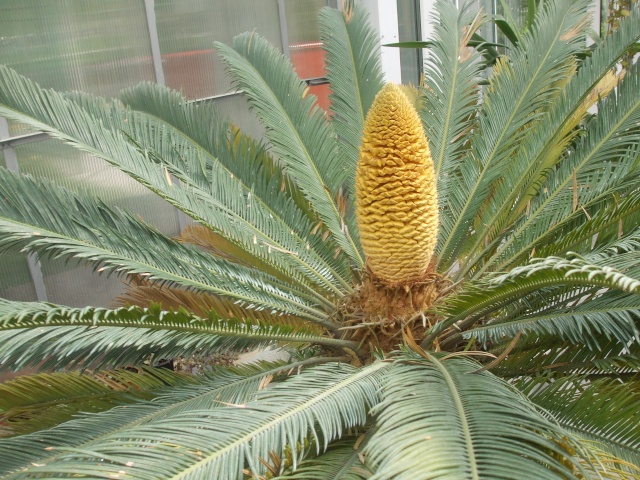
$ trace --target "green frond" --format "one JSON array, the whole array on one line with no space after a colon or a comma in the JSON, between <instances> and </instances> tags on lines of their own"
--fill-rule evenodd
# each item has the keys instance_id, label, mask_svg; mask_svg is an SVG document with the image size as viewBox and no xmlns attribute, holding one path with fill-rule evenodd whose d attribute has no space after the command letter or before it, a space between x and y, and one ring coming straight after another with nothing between
<instances>
[{"instance_id":1,"label":"green frond","mask_svg":"<svg viewBox=\"0 0 640 480\"><path fill-rule=\"evenodd\" d=\"M305 85L292 70L290 64L283 55L256 33L248 33L236 37L232 48L220 43L215 44L218 51L237 85L247 94L250 104L266 128L266 136L274 153L287 173L297 184L324 223L332 238L357 268L362 267L363 263L360 253L345 225L344 215L338 203L339 191L351 173L341 161L335 132L331 129L324 114L318 106L314 105L315 97L307 94Z\"/></svg>"},{"instance_id":2,"label":"green frond","mask_svg":"<svg viewBox=\"0 0 640 480\"><path fill-rule=\"evenodd\" d=\"M629 220L636 225L640 224L632 220L637 217L640 212L640 189L625 196L618 201L614 196L609 197L607 202L598 206L589 219L585 221L582 215L573 215L563 222L564 225L554 229L549 235L545 235L540 238L541 245L536 254L541 257L556 255L569 251L574 251L580 254L586 254L594 248L606 246L616 239L620 232L620 223Z\"/></svg>"},{"instance_id":3,"label":"green frond","mask_svg":"<svg viewBox=\"0 0 640 480\"><path fill-rule=\"evenodd\" d=\"M92 415L81 416L53 428L30 434L0 440L0 448L4 454L0 458L0 474L15 473L2 478L18 479L27 477L29 473L22 470L35 464L49 464L64 455L64 448L72 448L88 450L101 443L112 435L145 425L168 421L186 412L208 410L228 405L241 405L253 398L256 392L276 375L282 375L294 368L294 372L305 366L334 360L318 357L308 360L285 364L257 364L229 369L219 369L196 384L180 386L170 389L151 401L144 401L129 405L116 407L108 411Z\"/></svg>"},{"instance_id":4,"label":"green frond","mask_svg":"<svg viewBox=\"0 0 640 480\"><path fill-rule=\"evenodd\" d=\"M555 335L543 334L534 334L527 336L523 336L506 358L491 370L495 374L505 378L516 378L530 375L539 376L545 374L555 374L559 375L574 374L584 375L594 379L603 377L624 379L636 376L640 370L640 345L636 342L631 343L627 346L621 346L617 340L598 339L594 342L600 346L596 349L592 349L586 344L574 344L568 341L561 341ZM498 355L504 349L504 345L499 345L496 349Z\"/></svg>"},{"instance_id":5,"label":"green frond","mask_svg":"<svg viewBox=\"0 0 640 480\"><path fill-rule=\"evenodd\" d=\"M459 11L451 2L442 0L437 2L436 10L438 14L432 21L434 33L425 60L424 72L423 107L420 113L430 145L436 177L438 181L438 197L443 208L440 220L443 226L443 231L450 231L455 220L448 206L449 190L455 182L454 173L463 159L463 146L467 141L475 122L478 109L479 91L478 84L480 80L482 67L478 51L469 47L470 40L484 20L483 16L473 11L471 2L467 2Z\"/></svg>"},{"instance_id":6,"label":"green frond","mask_svg":"<svg viewBox=\"0 0 640 480\"><path fill-rule=\"evenodd\" d=\"M637 167L640 160L640 130L636 127L640 119L640 97L636 94L640 89L640 66L636 64L628 72L617 88L599 105L598 114L588 125L585 134L575 148L550 175L542 190L531 202L530 214L523 217L512 234L505 241L495 255L487 261L481 272L489 267L503 269L519 264L540 242L541 237L548 238L549 234L557 235L563 226L562 222L569 216L586 216L581 208L574 208L576 204L588 210L591 203L619 192L623 193L638 186Z\"/></svg>"},{"instance_id":7,"label":"green frond","mask_svg":"<svg viewBox=\"0 0 640 480\"><path fill-rule=\"evenodd\" d=\"M182 308L195 315L202 318L207 318L212 311L224 318L238 318L276 325L287 325L293 327L299 327L304 326L304 331L322 333L322 327L311 323L299 317L281 314L275 314L269 311L245 308L230 300L207 293L171 288L138 281L136 285L129 285L123 294L114 299L114 306L123 307L132 305L144 308L152 304L159 304L162 310L178 310Z\"/></svg>"},{"instance_id":8,"label":"green frond","mask_svg":"<svg viewBox=\"0 0 640 480\"><path fill-rule=\"evenodd\" d=\"M640 468L640 410L638 406L640 399L640 384L636 381L630 381L623 384L616 380L604 379L586 384L583 377L570 376L552 381L523 380L517 384L518 388L527 394L531 400L550 413L559 424L580 438L594 442L605 451Z\"/></svg>"},{"instance_id":9,"label":"green frond","mask_svg":"<svg viewBox=\"0 0 640 480\"><path fill-rule=\"evenodd\" d=\"M99 412L116 406L153 398L166 387L195 383L196 378L164 369L141 367L135 371L122 369L106 371L54 373L45 373L21 376L0 385L0 437L27 433L48 428L67 420L78 413Z\"/></svg>"},{"instance_id":10,"label":"green frond","mask_svg":"<svg viewBox=\"0 0 640 480\"><path fill-rule=\"evenodd\" d=\"M331 326L317 308L307 300L302 300L295 289L257 270L230 263L165 237L155 229L128 215L111 209L97 200L74 195L43 180L38 181L0 169L3 201L0 205L0 249L16 247L38 254L77 259L93 264L100 272L141 275L154 282L209 292L232 299L249 308L265 309L296 315Z\"/></svg>"},{"instance_id":11,"label":"green frond","mask_svg":"<svg viewBox=\"0 0 640 480\"><path fill-rule=\"evenodd\" d=\"M479 117L476 132L470 141L470 150L455 177L455 181L448 190L448 206L455 221L450 227L443 225L439 263L441 271L455 262L473 225L473 221L491 192L491 186L502 177L506 163L512 156L524 137L558 96L557 82L566 80L575 68L574 56L584 49L583 38L579 33L587 18L588 1L570 2L557 1L546 3L538 12L535 25L524 34L518 46L510 57L498 61L483 100L483 110Z\"/></svg>"},{"instance_id":12,"label":"green frond","mask_svg":"<svg viewBox=\"0 0 640 480\"><path fill-rule=\"evenodd\" d=\"M552 168L563 160L571 144L582 131L578 126L589 106L596 103L602 95L606 94L606 87L600 88L600 81L609 74L618 60L628 48L640 39L640 14L637 10L632 12L629 18L624 20L617 31L605 38L581 65L576 75L570 79L563 93L551 107L549 112L523 140L513 159L502 171L503 178L492 193L491 201L476 224L475 244L469 249L472 256L460 273L461 277L474 269L509 231L509 227L521 217L527 209L529 202L541 189ZM543 245L546 240L541 240L539 244Z\"/></svg>"},{"instance_id":13,"label":"green frond","mask_svg":"<svg viewBox=\"0 0 640 480\"><path fill-rule=\"evenodd\" d=\"M367 19L368 15L362 6L355 4L353 8L340 11L330 8L322 8L319 17L320 36L325 52L326 74L331 86L330 104L331 122L340 142L342 161L347 172L348 190L351 201L355 199L354 178L366 115L376 95L383 85L383 76L380 65L378 40Z\"/></svg>"},{"instance_id":14,"label":"green frond","mask_svg":"<svg viewBox=\"0 0 640 480\"><path fill-rule=\"evenodd\" d=\"M426 358L412 352L404 352L386 373L382 400L373 410L377 429L365 449L365 456L377 469L371 479L409 479L424 478L461 480L487 478L556 479L577 478L573 471L579 467L566 447L561 446L565 432L557 425L546 419L541 411L498 377L486 372L474 373L479 367L475 362L459 358L442 359L431 355Z\"/></svg>"},{"instance_id":15,"label":"green frond","mask_svg":"<svg viewBox=\"0 0 640 480\"><path fill-rule=\"evenodd\" d=\"M290 473L274 477L272 480L365 480L371 477L372 473L366 465L361 462L364 458L361 452L363 446L361 443L356 449L356 443L359 438L348 437L332 443L326 451L320 455L302 461L294 473Z\"/></svg>"},{"instance_id":16,"label":"green frond","mask_svg":"<svg viewBox=\"0 0 640 480\"><path fill-rule=\"evenodd\" d=\"M289 177L285 175L277 161L266 150L263 144L249 137L220 115L214 102L195 103L187 100L180 93L156 84L143 83L123 91L120 98L126 105L134 110L148 114L173 127L187 137L195 144L206 151L218 161L248 189L273 211L277 212L282 209L283 195L292 198L314 223L317 219L311 212L312 208ZM305 231L307 220L291 213L281 214L282 220L286 222L297 232ZM310 243L321 253L325 246L326 254L332 258L334 254L333 250L328 250L325 242L318 242L311 238ZM202 169L202 164L195 164L197 173Z\"/></svg>"},{"instance_id":17,"label":"green frond","mask_svg":"<svg viewBox=\"0 0 640 480\"><path fill-rule=\"evenodd\" d=\"M378 362L360 369L341 364L329 364L306 370L301 374L256 393L255 399L241 404L196 410L184 410L169 418L127 428L103 437L99 444L72 449L63 450L55 463L40 464L26 468L26 473L56 475L69 478L81 475L102 476L121 471L135 478L189 479L208 478L242 479L245 466L255 475L263 474L265 468L256 459L269 459L271 452L280 457L287 445L300 446L292 455L294 469L307 448L325 450L327 445L316 444L305 447L305 441L310 435L314 438L322 437L327 442L341 436L343 431L366 422L368 410L378 397L380 374L389 367L387 363Z\"/></svg>"},{"instance_id":18,"label":"green frond","mask_svg":"<svg viewBox=\"0 0 640 480\"><path fill-rule=\"evenodd\" d=\"M612 266L612 256L598 262L589 262L578 256L569 260L560 257L534 258L525 266L517 267L502 275L496 275L483 282L471 282L462 287L460 291L446 298L438 311L447 318L433 327L425 340L429 342L451 325L456 325L456 331L465 331L482 318L508 305L512 306L525 299L527 295L552 287L597 287L616 290L637 296L640 292L640 279L628 275ZM447 343L469 335L465 334L453 334ZM640 262L638 255L633 255L635 266ZM634 333L637 328L631 321L631 328ZM629 324L622 319L621 323ZM621 320L618 315L615 320Z\"/></svg>"},{"instance_id":19,"label":"green frond","mask_svg":"<svg viewBox=\"0 0 640 480\"><path fill-rule=\"evenodd\" d=\"M142 112L133 110L117 112L111 116L123 117L120 128L134 140L142 152L148 151L148 158L168 170L198 201L217 207L215 217L205 210L195 208L190 214L199 222L210 227L265 263L277 267L288 277L309 281L334 295L350 290L350 273L345 263L335 260L335 248L323 241L320 235L311 235L315 223L304 209L290 195L293 189L283 189L290 181L281 173L281 169L259 144L217 118L218 113L210 107L189 103L179 94L163 87L149 84L142 84L126 92L125 99L131 106L143 108ZM191 126L203 122L217 122L203 133L198 126L192 135Z\"/></svg>"},{"instance_id":20,"label":"green frond","mask_svg":"<svg viewBox=\"0 0 640 480\"><path fill-rule=\"evenodd\" d=\"M22 122L107 161L195 219L229 237L253 253L287 270L300 271L323 285L334 294L342 292L331 283L332 271L307 248L307 239L292 235L293 228L276 221L279 217L262 208L259 201L250 209L251 190L244 186L218 162L185 136L151 116L129 111L130 119L116 103L109 105L105 100L76 95L68 98L55 92L42 90L36 84L5 67L0 67L0 91L5 88L23 92L20 96L0 96L0 111L9 118ZM153 161L154 150L138 149L126 135L128 131L138 134L149 143L158 142L167 149L166 157L160 157L163 161ZM186 167L182 163L185 154L194 164L189 170L201 183L189 183L190 191L173 184L169 173L177 174L183 182L192 179L188 174L179 175ZM303 217L290 202L280 195L283 213L304 224ZM349 284L334 278L334 282L344 286ZM208 166L200 162L208 159ZM272 191L280 186L271 185Z\"/></svg>"},{"instance_id":21,"label":"green frond","mask_svg":"<svg viewBox=\"0 0 640 480\"><path fill-rule=\"evenodd\" d=\"M41 303L12 302L0 298L0 369L34 367L42 369L84 367L91 365L100 368L140 363L150 358L159 359L198 354L203 355L214 351L255 347L279 343L302 343L309 342L327 346L357 348L357 342L329 338L282 325L261 324L253 321L220 318L213 313L203 320L183 310L175 311L162 311L157 308L128 307L112 310L89 307L80 309Z\"/></svg>"},{"instance_id":22,"label":"green frond","mask_svg":"<svg viewBox=\"0 0 640 480\"><path fill-rule=\"evenodd\" d=\"M325 53L326 75L331 87L329 114L332 128L336 135L341 166L346 172L346 181L345 195L339 191L340 201L346 203L342 216L360 257L364 257L360 242L355 213L355 173L366 115L375 97L384 83L377 36L367 20L368 16L364 8L357 4L344 4L342 12L326 7L320 11L319 20L320 37Z\"/></svg>"},{"instance_id":23,"label":"green frond","mask_svg":"<svg viewBox=\"0 0 640 480\"><path fill-rule=\"evenodd\" d=\"M556 305L540 312L528 313L511 320L504 321L499 317L490 321L487 325L469 329L461 335L466 339L473 338L482 344L499 343L506 339L514 338L518 332L554 335L573 344L586 344L593 350L599 349L603 338L608 343L613 337L622 347L631 340L640 338L640 325L635 324L640 316L640 296L609 291L597 298L591 298L583 303L567 307Z\"/></svg>"}]
</instances>

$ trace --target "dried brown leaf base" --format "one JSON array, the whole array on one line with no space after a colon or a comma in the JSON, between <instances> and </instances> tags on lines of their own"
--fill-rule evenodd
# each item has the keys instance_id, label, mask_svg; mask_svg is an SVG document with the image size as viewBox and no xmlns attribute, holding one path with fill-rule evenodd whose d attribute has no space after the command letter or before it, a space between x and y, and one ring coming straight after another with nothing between
<instances>
[{"instance_id":1,"label":"dried brown leaf base","mask_svg":"<svg viewBox=\"0 0 640 480\"><path fill-rule=\"evenodd\" d=\"M408 285L390 286L378 280L369 271L365 276L363 283L353 294L344 298L338 313L346 337L361 343L360 353L366 351L376 351L389 352L395 350L402 341L402 330L408 328L412 331L413 336L418 343L422 340L425 331L438 320L436 316L427 311L441 298L451 284L449 280L430 270L421 280Z\"/></svg>"}]
</instances>

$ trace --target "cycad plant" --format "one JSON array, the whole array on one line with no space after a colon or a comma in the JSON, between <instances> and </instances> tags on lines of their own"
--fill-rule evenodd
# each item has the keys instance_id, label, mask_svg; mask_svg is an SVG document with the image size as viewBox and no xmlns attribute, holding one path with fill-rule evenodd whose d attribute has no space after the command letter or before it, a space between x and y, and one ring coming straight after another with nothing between
<instances>
[{"instance_id":1,"label":"cycad plant","mask_svg":"<svg viewBox=\"0 0 640 480\"><path fill-rule=\"evenodd\" d=\"M195 105L169 89L147 83L124 92L118 101L45 90L9 69L0 68L0 114L107 161L187 214L195 221L178 239L167 238L137 217L39 179L1 171L0 246L38 255L85 261L104 275L118 275L132 284L121 308L70 308L54 304L0 301L0 362L3 370L41 369L0 386L0 468L6 478L265 479L492 479L638 478L640 474L640 318L640 70L636 63L620 76L613 69L619 59L640 37L640 13L633 10L617 31L593 47L585 46L589 1L544 2L530 28L488 65L475 35L485 16L440 0L423 83L417 90L382 83L375 37L359 7L321 11L320 22L332 92L330 112L321 111L285 57L254 32L238 36L232 46L216 45L228 71L265 127L264 145L221 118L212 105ZM199 377L152 368L158 360L268 346L287 350L291 360L214 370Z\"/></svg>"}]
</instances>

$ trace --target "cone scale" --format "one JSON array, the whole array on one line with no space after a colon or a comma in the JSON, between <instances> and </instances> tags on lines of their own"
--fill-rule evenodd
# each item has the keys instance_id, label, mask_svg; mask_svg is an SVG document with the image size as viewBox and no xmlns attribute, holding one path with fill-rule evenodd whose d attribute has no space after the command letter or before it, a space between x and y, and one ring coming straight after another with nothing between
<instances>
[{"instance_id":1,"label":"cone scale","mask_svg":"<svg viewBox=\"0 0 640 480\"><path fill-rule=\"evenodd\" d=\"M377 95L366 118L356 175L356 198L358 223L361 241L369 270L376 279L390 286L409 285L421 281L428 272L429 264L436 245L438 229L438 203L434 168L426 137L418 113L400 88L393 84L387 84Z\"/></svg>"}]
</instances>

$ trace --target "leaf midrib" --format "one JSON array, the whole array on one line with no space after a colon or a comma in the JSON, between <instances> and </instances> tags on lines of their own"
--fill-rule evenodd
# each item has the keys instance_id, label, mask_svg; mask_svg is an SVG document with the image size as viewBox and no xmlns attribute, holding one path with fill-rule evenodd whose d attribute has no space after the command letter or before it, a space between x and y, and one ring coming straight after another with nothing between
<instances>
[{"instance_id":1,"label":"leaf midrib","mask_svg":"<svg viewBox=\"0 0 640 480\"><path fill-rule=\"evenodd\" d=\"M295 137L298 147L302 149L304 155L307 160L306 165L311 168L314 174L314 178L319 179L324 187L326 186L306 145L302 140L298 131L294 126L290 116L286 111L283 104L271 87L265 80L254 64L236 51L232 50L242 58L242 59L262 81L263 85L266 85L266 91L268 91L272 102L276 104L281 115L288 120L288 131ZM345 234L339 227L336 232L335 229L331 229L332 234L337 237L342 237L351 250L350 257L356 261L359 265L365 265L351 237ZM328 219L339 225L338 219L342 219L333 200L329 194L328 188L322 188L323 191L333 214L333 218Z\"/></svg>"},{"instance_id":2,"label":"leaf midrib","mask_svg":"<svg viewBox=\"0 0 640 480\"><path fill-rule=\"evenodd\" d=\"M490 154L487 156L488 160L485 163L482 170L471 191L467 196L467 200L460 211L448 237L441 249L442 254L441 258L445 258L448 253L448 245L455 240L455 235L461 224L466 211L473 202L475 194L479 187L492 162L513 119L519 111L520 105L525 101L525 95L532 89L534 82L542 68L545 64L551 52L556 45L561 32L559 29L534 74L530 77L530 81L522 92L518 101L507 121L504 122L504 127L494 144ZM565 19L569 15L570 9L568 9L564 16ZM563 19L562 25L565 24Z\"/></svg>"},{"instance_id":3,"label":"leaf midrib","mask_svg":"<svg viewBox=\"0 0 640 480\"><path fill-rule=\"evenodd\" d=\"M465 409L453 379L446 368L442 364L439 360L432 356L428 358L436 367L443 377L454 401L455 405L461 425L468 456L467 462L471 470L471 478L474 480L480 480L477 460L475 456L475 451L471 434L471 430Z\"/></svg>"},{"instance_id":4,"label":"leaf midrib","mask_svg":"<svg viewBox=\"0 0 640 480\"><path fill-rule=\"evenodd\" d=\"M362 369L358 372L331 386L323 392L299 404L295 407L282 413L275 415L270 421L238 438L223 448L212 453L203 458L197 463L167 480L178 480L187 476L194 471L211 462L215 461L220 457L247 443L264 432L305 410L325 399L349 384L354 383L360 379L382 368L386 368L391 364L382 362L377 362Z\"/></svg>"},{"instance_id":5,"label":"leaf midrib","mask_svg":"<svg viewBox=\"0 0 640 480\"><path fill-rule=\"evenodd\" d=\"M524 231L533 220L537 219L540 214L544 212L545 207L557 196L564 192L565 188L574 178L568 175L554 190L527 220L509 237L501 247L500 251L496 252L478 272L477 275L484 273L489 266L506 251L509 245L514 242L518 235ZM640 97L635 107L631 108L620 120L609 129L609 133L602 138L579 165L575 167L575 171L580 171L608 140L616 134L619 128L640 106ZM497 269L501 269L530 249L532 245L536 243L536 239L528 244L518 252L502 262Z\"/></svg>"}]
</instances>

